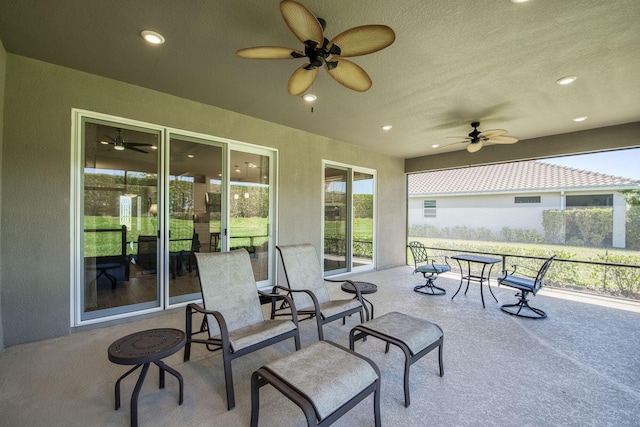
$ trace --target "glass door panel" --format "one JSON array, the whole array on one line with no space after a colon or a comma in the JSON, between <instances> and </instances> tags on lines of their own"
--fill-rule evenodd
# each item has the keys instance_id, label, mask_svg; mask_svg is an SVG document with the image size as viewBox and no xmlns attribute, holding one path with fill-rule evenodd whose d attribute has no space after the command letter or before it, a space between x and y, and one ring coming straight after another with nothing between
<instances>
[{"instance_id":1,"label":"glass door panel","mask_svg":"<svg viewBox=\"0 0 640 427\"><path fill-rule=\"evenodd\" d=\"M84 119L82 123L82 147L83 173L81 255L81 319L85 320L148 308L159 307L160 295L157 277L157 218L153 213L157 206L158 172L158 158L157 151L160 132L98 120Z\"/></svg>"},{"instance_id":2,"label":"glass door panel","mask_svg":"<svg viewBox=\"0 0 640 427\"><path fill-rule=\"evenodd\" d=\"M223 149L211 143L179 135L170 135L170 156L168 198L169 230L168 249L165 260L166 270L169 281L169 303L174 304L200 298L200 288L194 253L219 251L221 213Z\"/></svg>"},{"instance_id":3,"label":"glass door panel","mask_svg":"<svg viewBox=\"0 0 640 427\"><path fill-rule=\"evenodd\" d=\"M342 271L346 271L348 252L348 222L349 214L348 191L348 170L328 166L325 167L324 200L324 271L335 273Z\"/></svg>"},{"instance_id":4,"label":"glass door panel","mask_svg":"<svg viewBox=\"0 0 640 427\"><path fill-rule=\"evenodd\" d=\"M374 206L373 202L374 190L374 178L372 174L354 171L353 176L353 232L352 255L352 269L364 266L371 266L373 263L373 216Z\"/></svg>"},{"instance_id":5,"label":"glass door panel","mask_svg":"<svg viewBox=\"0 0 640 427\"><path fill-rule=\"evenodd\" d=\"M229 191L229 222L228 245L229 250L244 248L249 252L256 282L259 288L269 284L270 272L269 268L271 264L272 254L270 236L270 208L271 204L270 171L270 157L267 155L230 150Z\"/></svg>"}]
</instances>

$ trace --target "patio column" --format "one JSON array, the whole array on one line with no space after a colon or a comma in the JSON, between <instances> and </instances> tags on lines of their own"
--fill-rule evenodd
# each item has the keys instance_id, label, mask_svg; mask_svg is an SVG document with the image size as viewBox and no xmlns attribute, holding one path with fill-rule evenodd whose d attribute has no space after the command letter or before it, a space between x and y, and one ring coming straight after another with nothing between
<instances>
[{"instance_id":1,"label":"patio column","mask_svg":"<svg viewBox=\"0 0 640 427\"><path fill-rule=\"evenodd\" d=\"M613 195L613 219L612 246L615 248L626 248L626 201L624 195L616 191Z\"/></svg>"}]
</instances>

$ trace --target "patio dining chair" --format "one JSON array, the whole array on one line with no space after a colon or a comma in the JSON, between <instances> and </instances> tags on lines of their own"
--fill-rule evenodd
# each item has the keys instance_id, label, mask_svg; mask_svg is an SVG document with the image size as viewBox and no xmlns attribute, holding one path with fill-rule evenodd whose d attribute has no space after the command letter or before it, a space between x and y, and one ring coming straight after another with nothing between
<instances>
[{"instance_id":1,"label":"patio dining chair","mask_svg":"<svg viewBox=\"0 0 640 427\"><path fill-rule=\"evenodd\" d=\"M426 281L425 285L419 285L414 287L414 291L428 295L442 295L446 294L446 290L435 285L434 282L439 274L450 271L451 269L446 256L439 257L435 256L429 257L426 246L421 243L416 241L412 241L408 245L411 251L414 262L414 273L422 273ZM437 258L443 258L445 262L436 263Z\"/></svg>"},{"instance_id":2,"label":"patio dining chair","mask_svg":"<svg viewBox=\"0 0 640 427\"><path fill-rule=\"evenodd\" d=\"M309 316L302 320L316 317L319 340L324 340L323 325L359 313L361 323L364 322L363 308L364 304L360 290L357 286L353 285L356 293L356 298L331 300L326 282L340 283L349 282L348 280L331 280L324 278L315 249L311 244L299 244L293 245L277 246L282 263L288 287L277 285L276 287L291 295L295 303L295 307L291 307L291 313L297 311L298 315ZM272 302L272 319L277 315L275 306Z\"/></svg>"},{"instance_id":3,"label":"patio dining chair","mask_svg":"<svg viewBox=\"0 0 640 427\"><path fill-rule=\"evenodd\" d=\"M497 279L499 285L505 285L520 290L515 296L519 298L518 303L501 305L501 310L511 315L534 319L539 319L546 318L547 314L543 310L530 306L527 297L530 292L535 296L543 284L543 279L556 255L555 254L544 262L538 271L523 266L513 265L513 270L510 272L505 271L505 273ZM533 273L522 273L515 275L518 268L532 272Z\"/></svg>"},{"instance_id":4,"label":"patio dining chair","mask_svg":"<svg viewBox=\"0 0 640 427\"><path fill-rule=\"evenodd\" d=\"M265 320L258 295L270 298L282 298L294 308L294 302L286 295L274 295L257 290L249 254L245 249L226 252L195 253L199 275L204 308L193 302L186 307L186 328L187 340L184 352L184 361L189 361L192 343L205 344L209 351L221 350L224 368L228 410L235 407L233 380L231 365L232 360L283 340L293 337L295 342L295 350L300 350L300 342L297 316L294 309L292 320ZM196 313L204 314L199 330L193 331L193 318Z\"/></svg>"}]
</instances>

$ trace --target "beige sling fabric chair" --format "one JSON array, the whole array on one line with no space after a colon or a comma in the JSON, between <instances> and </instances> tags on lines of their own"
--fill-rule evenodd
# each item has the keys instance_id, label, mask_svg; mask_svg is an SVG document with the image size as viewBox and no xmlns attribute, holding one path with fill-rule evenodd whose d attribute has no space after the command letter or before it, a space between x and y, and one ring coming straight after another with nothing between
<instances>
[{"instance_id":1,"label":"beige sling fabric chair","mask_svg":"<svg viewBox=\"0 0 640 427\"><path fill-rule=\"evenodd\" d=\"M349 280L328 280L324 278L315 249L311 244L276 246L282 261L288 287L276 286L292 294L298 314L316 318L319 340L324 339L322 326L325 324L340 319L345 319L348 315L360 313L360 322L364 322L362 295L357 287L353 286L356 290L356 298L335 300L330 300L328 289L325 282L345 283ZM272 319L275 315L275 305L272 303Z\"/></svg>"},{"instance_id":2,"label":"beige sling fabric chair","mask_svg":"<svg viewBox=\"0 0 640 427\"><path fill-rule=\"evenodd\" d=\"M192 342L206 344L210 351L222 350L228 409L232 409L235 405L231 360L283 340L294 337L296 351L300 349L300 342L297 317L295 311L291 320L265 320L259 300L259 295L271 298L282 298L294 307L292 299L285 295L274 295L257 290L248 252L244 249L227 252L195 253L199 275L204 307L191 303L186 308L186 326L187 342L185 346L184 361L189 361ZM198 331L193 332L193 315L200 312L206 316ZM193 338L202 334L203 338Z\"/></svg>"}]
</instances>

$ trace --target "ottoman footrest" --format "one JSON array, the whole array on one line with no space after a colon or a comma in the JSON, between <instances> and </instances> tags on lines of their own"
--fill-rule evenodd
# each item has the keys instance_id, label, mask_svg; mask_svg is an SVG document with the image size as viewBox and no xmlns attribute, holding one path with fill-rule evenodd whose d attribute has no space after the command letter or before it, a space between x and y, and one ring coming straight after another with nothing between
<instances>
[{"instance_id":1,"label":"ottoman footrest","mask_svg":"<svg viewBox=\"0 0 640 427\"><path fill-rule=\"evenodd\" d=\"M365 357L332 342L321 341L261 367L253 373L251 384L251 426L257 426L259 409L259 390L262 386L270 384L303 410L308 426L323 426L331 424L372 393L374 394L374 408L375 426L381 426L380 415L380 374L376 365Z\"/></svg>"},{"instance_id":2,"label":"ottoman footrest","mask_svg":"<svg viewBox=\"0 0 640 427\"><path fill-rule=\"evenodd\" d=\"M354 349L355 341L365 338L370 335L386 342L385 353L389 351L390 343L398 346L403 352L405 356L404 379L404 389L405 407L410 406L409 376L410 366L437 347L439 351L439 373L442 378L444 374L443 363L443 331L438 325L423 319L396 312L391 312L375 319L356 326L351 330L349 339L350 349Z\"/></svg>"}]
</instances>

